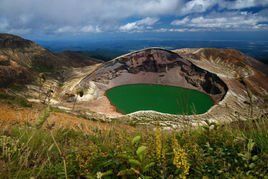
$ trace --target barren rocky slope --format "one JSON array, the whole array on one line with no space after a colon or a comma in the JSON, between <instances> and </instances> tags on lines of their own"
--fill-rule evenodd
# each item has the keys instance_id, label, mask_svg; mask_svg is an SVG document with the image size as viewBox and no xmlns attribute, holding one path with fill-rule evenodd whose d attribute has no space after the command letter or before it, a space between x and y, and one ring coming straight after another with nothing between
<instances>
[{"instance_id":1,"label":"barren rocky slope","mask_svg":"<svg viewBox=\"0 0 268 179\"><path fill-rule=\"evenodd\" d=\"M36 76L35 71L41 69L53 69L62 64L60 59L52 53L43 48L36 44L31 41L22 38L17 36L6 34L0 34L0 82L1 86L5 86L9 84L18 82L24 84L30 82Z\"/></svg>"},{"instance_id":2,"label":"barren rocky slope","mask_svg":"<svg viewBox=\"0 0 268 179\"><path fill-rule=\"evenodd\" d=\"M5 86L16 83L24 84L28 83L37 78L39 72L58 72L56 75L63 75L59 73L64 68L87 66L98 63L100 62L95 59L89 58L88 56L82 55L77 52L66 52L59 54L55 54L31 41L14 35L6 34L0 34L0 86L4 87Z\"/></svg>"}]
</instances>

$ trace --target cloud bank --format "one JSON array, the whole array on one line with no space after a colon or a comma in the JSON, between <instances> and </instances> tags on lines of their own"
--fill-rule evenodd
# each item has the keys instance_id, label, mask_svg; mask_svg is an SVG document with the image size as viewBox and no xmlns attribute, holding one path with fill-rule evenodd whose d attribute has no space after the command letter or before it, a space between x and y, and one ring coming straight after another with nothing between
<instances>
[{"instance_id":1,"label":"cloud bank","mask_svg":"<svg viewBox=\"0 0 268 179\"><path fill-rule=\"evenodd\" d=\"M268 4L268 0L179 0L119 0L47 0L0 0L0 32L4 32L22 34L34 33L53 34L69 34L112 32L135 32L152 31L156 32L175 31L179 32L183 31L212 30L267 30Z\"/></svg>"}]
</instances>

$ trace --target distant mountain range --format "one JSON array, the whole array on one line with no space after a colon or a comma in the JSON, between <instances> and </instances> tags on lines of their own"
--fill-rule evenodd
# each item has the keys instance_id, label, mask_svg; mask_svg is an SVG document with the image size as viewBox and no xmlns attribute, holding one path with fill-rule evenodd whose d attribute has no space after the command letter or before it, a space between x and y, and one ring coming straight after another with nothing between
<instances>
[{"instance_id":1,"label":"distant mountain range","mask_svg":"<svg viewBox=\"0 0 268 179\"><path fill-rule=\"evenodd\" d=\"M263 62L267 64L268 62L268 41L206 41L202 41L180 40L170 40L154 39L149 40L119 40L85 41L38 41L41 45L53 51L58 52L63 51L67 49L73 51L81 51L88 52L91 56L103 59L104 60L110 60L118 56L132 51L150 47L160 47L171 50L182 48L230 48L238 50Z\"/></svg>"}]
</instances>

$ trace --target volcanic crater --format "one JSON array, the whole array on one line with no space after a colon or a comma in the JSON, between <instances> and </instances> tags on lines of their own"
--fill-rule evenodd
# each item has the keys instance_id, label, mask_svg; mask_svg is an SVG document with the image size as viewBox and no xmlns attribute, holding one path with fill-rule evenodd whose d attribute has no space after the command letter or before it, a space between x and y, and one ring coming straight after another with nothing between
<instances>
[{"instance_id":1,"label":"volcanic crater","mask_svg":"<svg viewBox=\"0 0 268 179\"><path fill-rule=\"evenodd\" d=\"M106 91L119 86L133 84L144 84L159 85L179 87L195 90L208 95L213 100L214 104L219 103L224 97L228 90L227 86L217 75L198 67L189 61L184 59L179 55L171 51L158 48L152 48L130 53L119 57L103 64L98 67L91 73L83 78L75 87L77 89L85 89L85 95L76 99L84 106L89 107L92 111L105 114L108 116L121 116L121 115L107 97ZM66 100L73 100L67 98Z\"/></svg>"}]
</instances>

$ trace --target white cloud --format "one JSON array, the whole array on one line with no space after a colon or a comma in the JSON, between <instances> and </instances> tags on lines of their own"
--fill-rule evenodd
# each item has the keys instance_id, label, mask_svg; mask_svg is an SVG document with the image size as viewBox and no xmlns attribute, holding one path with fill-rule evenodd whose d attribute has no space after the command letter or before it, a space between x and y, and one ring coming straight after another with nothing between
<instances>
[{"instance_id":1,"label":"white cloud","mask_svg":"<svg viewBox=\"0 0 268 179\"><path fill-rule=\"evenodd\" d=\"M78 26L79 27L68 26L64 26L59 28L55 30L55 33L96 33L101 32L101 29L97 26L95 27L91 25L87 25L85 26L80 27Z\"/></svg>"},{"instance_id":2,"label":"white cloud","mask_svg":"<svg viewBox=\"0 0 268 179\"><path fill-rule=\"evenodd\" d=\"M206 12L214 7L218 8L222 10L226 9L229 10L239 10L247 8L258 7L267 7L268 5L268 0L231 0L233 1L227 0L191 0L189 1L185 1L185 3L179 8L178 9L178 14L183 15L191 14L196 13L201 13Z\"/></svg>"},{"instance_id":3,"label":"white cloud","mask_svg":"<svg viewBox=\"0 0 268 179\"><path fill-rule=\"evenodd\" d=\"M223 30L247 30L262 29L266 29L267 25L265 25L268 21L268 17L266 16L261 15L261 13L256 13L256 14L245 12L240 12L236 11L238 12L226 12L222 13L214 12L209 14L205 16L189 17L189 16L182 19L175 20L171 22L171 25L178 26L191 29L193 28L197 28L205 30L216 30L214 29Z\"/></svg>"},{"instance_id":4,"label":"white cloud","mask_svg":"<svg viewBox=\"0 0 268 179\"><path fill-rule=\"evenodd\" d=\"M186 17L180 20L175 20L171 22L171 25L184 25L190 21L189 17Z\"/></svg>"},{"instance_id":5,"label":"white cloud","mask_svg":"<svg viewBox=\"0 0 268 179\"><path fill-rule=\"evenodd\" d=\"M111 31L141 31L145 29L154 31L152 27L155 22L150 25L149 22L142 22L145 24L138 24L138 22L129 22L122 26L119 25L124 21L131 18L138 18L150 21L147 17L157 17L154 19L165 17L175 17L179 18L171 24L175 25L185 25L188 20L193 24L192 19L197 17L197 15L204 18L203 21L208 22L210 26L218 26L211 21L223 21L220 23L224 26L224 24L234 27L236 25L220 19L206 20L213 18L205 16L208 12L217 11L224 17L225 12L241 11L241 9L256 7L268 8L268 0L181 0L97 0L0 0L0 32L10 32L15 30L23 32L31 31L47 33L89 33ZM253 27L262 29L265 25L257 24ZM183 19L186 15L189 19ZM246 17L246 23L250 23ZM166 24L162 23L164 29ZM232 20L231 16L226 16Z\"/></svg>"},{"instance_id":6,"label":"white cloud","mask_svg":"<svg viewBox=\"0 0 268 179\"><path fill-rule=\"evenodd\" d=\"M268 0L242 0L230 1L226 1L226 0L219 3L219 5L220 7L230 9L241 9L255 7L261 7L268 6Z\"/></svg>"},{"instance_id":7,"label":"white cloud","mask_svg":"<svg viewBox=\"0 0 268 179\"><path fill-rule=\"evenodd\" d=\"M154 32L164 32L162 33L167 32L191 32L204 31L204 29L196 28L162 28L158 29L155 29Z\"/></svg>"},{"instance_id":8,"label":"white cloud","mask_svg":"<svg viewBox=\"0 0 268 179\"><path fill-rule=\"evenodd\" d=\"M9 29L8 33L15 34L27 34L32 33L32 29L28 28L12 29L14 28L10 29Z\"/></svg>"},{"instance_id":9,"label":"white cloud","mask_svg":"<svg viewBox=\"0 0 268 179\"><path fill-rule=\"evenodd\" d=\"M99 26L93 27L95 26L89 25L85 25L87 26L83 26L80 30L82 32L88 33L93 32L101 32L101 30Z\"/></svg>"},{"instance_id":10,"label":"white cloud","mask_svg":"<svg viewBox=\"0 0 268 179\"><path fill-rule=\"evenodd\" d=\"M146 25L150 26L155 24L159 19L157 18L153 18L147 17L145 18L140 20L136 22L138 25Z\"/></svg>"},{"instance_id":11,"label":"white cloud","mask_svg":"<svg viewBox=\"0 0 268 179\"><path fill-rule=\"evenodd\" d=\"M66 26L58 28L55 32L58 33L62 33L75 32L75 29L73 27L69 26Z\"/></svg>"},{"instance_id":12,"label":"white cloud","mask_svg":"<svg viewBox=\"0 0 268 179\"><path fill-rule=\"evenodd\" d=\"M153 25L160 19L156 18L147 17L145 18L134 22L128 23L119 27L119 30L122 31L126 32L127 31L142 30L146 28L146 29L150 29L152 25Z\"/></svg>"},{"instance_id":13,"label":"white cloud","mask_svg":"<svg viewBox=\"0 0 268 179\"><path fill-rule=\"evenodd\" d=\"M33 29L24 27L20 28L14 28L10 27L10 25L8 21L6 19L0 18L0 32L3 31L1 32L6 32L14 34L27 34L32 32L32 30Z\"/></svg>"},{"instance_id":14,"label":"white cloud","mask_svg":"<svg viewBox=\"0 0 268 179\"><path fill-rule=\"evenodd\" d=\"M119 30L124 31L129 31L139 28L139 26L134 22L132 23L128 23L124 25L119 27Z\"/></svg>"},{"instance_id":15,"label":"white cloud","mask_svg":"<svg viewBox=\"0 0 268 179\"><path fill-rule=\"evenodd\" d=\"M193 0L189 1L181 8L180 13L181 14L198 13L204 12L216 5L216 4L220 2L217 0Z\"/></svg>"},{"instance_id":16,"label":"white cloud","mask_svg":"<svg viewBox=\"0 0 268 179\"><path fill-rule=\"evenodd\" d=\"M35 0L0 0L0 17L6 18L10 24L10 27L15 28L21 28L22 26L26 26L30 28L41 30L48 26L53 27L55 32L57 29L65 31L73 31L69 28L66 29L67 26L75 27L76 26L85 26L88 24L101 27L106 26L112 27L113 26L119 25L121 20L131 17L141 18L150 17L157 17L163 15L170 15L175 14L179 6L182 4L183 0L126 0L112 0L114 1L106 0ZM64 27L65 29L58 29Z\"/></svg>"}]
</instances>

